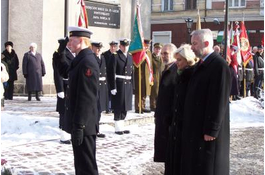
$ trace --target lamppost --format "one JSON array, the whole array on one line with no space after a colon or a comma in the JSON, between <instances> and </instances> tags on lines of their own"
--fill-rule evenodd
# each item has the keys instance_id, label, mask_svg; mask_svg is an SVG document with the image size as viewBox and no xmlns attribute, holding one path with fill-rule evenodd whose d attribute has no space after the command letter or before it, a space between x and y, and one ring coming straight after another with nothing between
<instances>
[{"instance_id":1,"label":"lamppost","mask_svg":"<svg viewBox=\"0 0 265 175\"><path fill-rule=\"evenodd\" d=\"M191 39L190 36L193 23L193 18L192 20L189 16L185 21L187 26L188 32L188 43L192 42L189 40Z\"/></svg>"}]
</instances>

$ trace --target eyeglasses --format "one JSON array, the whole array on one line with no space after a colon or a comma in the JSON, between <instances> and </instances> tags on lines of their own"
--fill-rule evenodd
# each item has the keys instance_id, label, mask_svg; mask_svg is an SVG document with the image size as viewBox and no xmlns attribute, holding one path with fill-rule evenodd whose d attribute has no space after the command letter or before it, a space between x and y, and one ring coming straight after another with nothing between
<instances>
[{"instance_id":1,"label":"eyeglasses","mask_svg":"<svg viewBox=\"0 0 265 175\"><path fill-rule=\"evenodd\" d=\"M170 53L166 52L162 52L161 55L168 55Z\"/></svg>"}]
</instances>

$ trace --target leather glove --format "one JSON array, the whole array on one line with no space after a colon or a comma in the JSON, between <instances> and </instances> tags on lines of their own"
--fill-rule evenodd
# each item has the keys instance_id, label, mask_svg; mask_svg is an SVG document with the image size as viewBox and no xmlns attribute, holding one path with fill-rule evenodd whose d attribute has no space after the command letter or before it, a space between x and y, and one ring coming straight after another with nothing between
<instances>
[{"instance_id":1,"label":"leather glove","mask_svg":"<svg viewBox=\"0 0 265 175\"><path fill-rule=\"evenodd\" d=\"M24 74L24 78L27 78L29 76L26 74Z\"/></svg>"},{"instance_id":2,"label":"leather glove","mask_svg":"<svg viewBox=\"0 0 265 175\"><path fill-rule=\"evenodd\" d=\"M117 91L118 90L114 89L112 91L111 89L111 94L114 95L116 95Z\"/></svg>"},{"instance_id":3,"label":"leather glove","mask_svg":"<svg viewBox=\"0 0 265 175\"><path fill-rule=\"evenodd\" d=\"M68 36L67 38L66 36L65 39L62 39L58 40L59 45L58 52L60 54L64 51L69 40Z\"/></svg>"},{"instance_id":4,"label":"leather glove","mask_svg":"<svg viewBox=\"0 0 265 175\"><path fill-rule=\"evenodd\" d=\"M80 146L82 144L84 135L83 131L84 129L80 127L74 127L71 135L71 140L73 144L73 145L78 146Z\"/></svg>"},{"instance_id":5,"label":"leather glove","mask_svg":"<svg viewBox=\"0 0 265 175\"><path fill-rule=\"evenodd\" d=\"M64 92L61 92L57 93L57 95L58 97L63 99L65 96Z\"/></svg>"}]
</instances>

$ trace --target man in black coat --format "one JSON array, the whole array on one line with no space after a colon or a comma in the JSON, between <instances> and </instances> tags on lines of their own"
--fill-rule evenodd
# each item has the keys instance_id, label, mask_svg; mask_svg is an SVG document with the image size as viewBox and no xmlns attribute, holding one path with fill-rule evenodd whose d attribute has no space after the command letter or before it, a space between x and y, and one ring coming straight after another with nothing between
<instances>
[{"instance_id":1,"label":"man in black coat","mask_svg":"<svg viewBox=\"0 0 265 175\"><path fill-rule=\"evenodd\" d=\"M255 76L254 85L254 97L258 99L259 97L260 99L260 90L261 90L264 78L264 61L262 56L263 52L263 50L262 46L258 46L258 50L254 56L253 58L254 62L254 78Z\"/></svg>"},{"instance_id":2,"label":"man in black coat","mask_svg":"<svg viewBox=\"0 0 265 175\"><path fill-rule=\"evenodd\" d=\"M103 56L105 60L107 71L107 73L110 69L111 63L110 65L111 61L111 55L117 51L118 47L118 42L116 41L112 41L109 43L110 49L105 52L102 53ZM108 92L108 101L109 99L107 110L106 108L106 113L110 113L111 107L111 97L110 86L108 80L109 79L107 76Z\"/></svg>"},{"instance_id":3,"label":"man in black coat","mask_svg":"<svg viewBox=\"0 0 265 175\"><path fill-rule=\"evenodd\" d=\"M229 97L231 85L231 78L229 68L224 58L213 51L213 38L211 30L207 29L193 31L191 40L192 48L195 54L200 60L198 64L196 65L188 86L184 109L182 142L182 154L181 175L229 175L229 152L230 136L229 113Z\"/></svg>"},{"instance_id":4,"label":"man in black coat","mask_svg":"<svg viewBox=\"0 0 265 175\"><path fill-rule=\"evenodd\" d=\"M76 54L76 56L72 62L69 71L69 110L67 116L72 127L68 130L71 134L74 156L75 171L76 175L82 175L86 174L93 175L98 175L98 170L96 160L96 136L98 124L98 109L97 107L99 86L99 67L96 59L92 50L88 48L90 45L90 37L92 32L85 28L77 27L69 27L68 29L70 33L69 47L72 52Z\"/></svg>"},{"instance_id":5,"label":"man in black coat","mask_svg":"<svg viewBox=\"0 0 265 175\"><path fill-rule=\"evenodd\" d=\"M129 41L128 39L121 39L120 42L120 50L113 54L111 60L111 64L109 72L109 82L112 96L111 97L111 108L112 108L114 112L115 128L115 133L119 135L126 134L130 133L129 132L128 130L124 130L124 119L126 118L127 112L127 111L132 109L132 104L133 82L133 62L132 57L130 53L128 53Z\"/></svg>"},{"instance_id":6,"label":"man in black coat","mask_svg":"<svg viewBox=\"0 0 265 175\"><path fill-rule=\"evenodd\" d=\"M154 161L157 162L165 162L166 158L167 147L168 131L170 123L170 119L171 119L173 114L172 110L173 108L173 100L175 81L177 74L177 67L175 63L174 54L177 48L174 44L167 44L165 45L164 45L161 52L162 60L165 65L165 68L162 74L159 86L158 96L157 98L155 114L155 128L154 151Z\"/></svg>"},{"instance_id":7,"label":"man in black coat","mask_svg":"<svg viewBox=\"0 0 265 175\"><path fill-rule=\"evenodd\" d=\"M9 41L5 43L5 47L6 49L1 53L5 56L4 57L1 61L3 61L6 63L9 76L9 78L7 82L7 86L5 89L4 97L9 100L13 100L14 82L16 79L17 81L17 71L19 67L19 62L18 57L14 49L13 48L13 43L10 41Z\"/></svg>"},{"instance_id":8,"label":"man in black coat","mask_svg":"<svg viewBox=\"0 0 265 175\"><path fill-rule=\"evenodd\" d=\"M109 104L108 95L107 76L106 64L105 59L103 55L100 55L100 51L103 46L104 45L100 42L92 42L92 50L94 53L97 61L99 65L100 72L99 81L99 91L98 108L99 112L98 123L100 120L101 116L101 112L104 111L108 110L108 102ZM104 138L105 136L105 134L99 132L99 128L98 127L97 137Z\"/></svg>"},{"instance_id":9,"label":"man in black coat","mask_svg":"<svg viewBox=\"0 0 265 175\"><path fill-rule=\"evenodd\" d=\"M64 144L71 144L70 138L69 138L68 134L64 132L65 128L66 128L65 123L65 114L66 108L65 110L67 96L68 82L68 75L67 78L63 78L60 74L59 69L60 62L58 62L61 57L64 56L65 63L66 63L69 68L71 64L71 63L74 58L74 56L68 47L66 47L63 51L59 51L54 53L53 58L54 79L55 86L57 94L57 101L56 110L59 114L59 128L62 129L60 135L61 135L60 142ZM65 42L65 39L62 39L57 41L60 42L58 43ZM58 54L57 53L60 52L60 58L57 58ZM69 42L68 45L69 46Z\"/></svg>"}]
</instances>

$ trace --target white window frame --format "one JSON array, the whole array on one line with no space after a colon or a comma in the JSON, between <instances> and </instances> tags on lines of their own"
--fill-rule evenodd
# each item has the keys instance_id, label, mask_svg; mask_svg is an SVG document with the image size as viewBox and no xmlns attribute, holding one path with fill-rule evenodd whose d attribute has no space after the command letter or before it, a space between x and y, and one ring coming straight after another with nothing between
<instances>
[{"instance_id":1,"label":"white window frame","mask_svg":"<svg viewBox=\"0 0 265 175\"><path fill-rule=\"evenodd\" d=\"M243 6L241 5L241 1L243 0L238 0L239 2L238 6L235 6L235 0L228 0L233 2L232 3L230 6L229 4L229 8L242 8L246 7L247 0L245 0L245 5Z\"/></svg>"},{"instance_id":2,"label":"white window frame","mask_svg":"<svg viewBox=\"0 0 265 175\"><path fill-rule=\"evenodd\" d=\"M153 31L152 34L152 43L156 43L158 42L163 44L167 44L165 43L167 42L162 42L156 39L157 36L165 36L165 38L168 38L168 42L167 43L171 43L172 41L172 31Z\"/></svg>"},{"instance_id":3,"label":"white window frame","mask_svg":"<svg viewBox=\"0 0 265 175\"><path fill-rule=\"evenodd\" d=\"M162 4L161 8L163 8L160 10L164 12L165 11L167 12L168 11L173 11L174 9L174 0L166 0L162 0ZM168 6L166 11L165 9L165 1L168 1ZM170 10L170 6L171 2L172 1L172 10Z\"/></svg>"}]
</instances>

